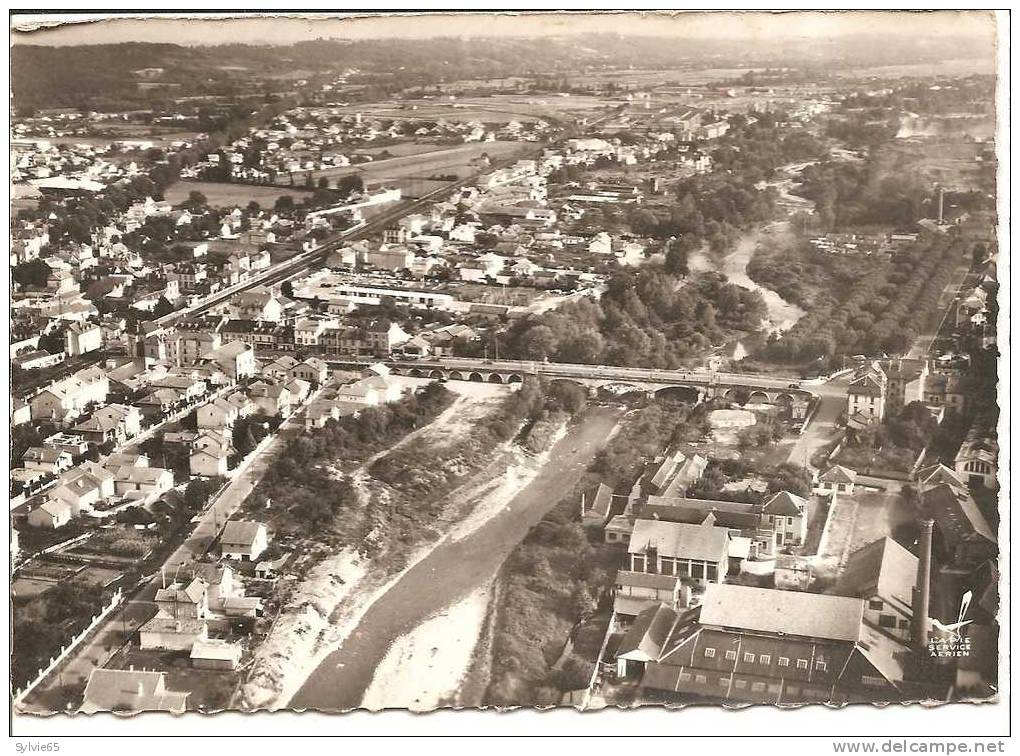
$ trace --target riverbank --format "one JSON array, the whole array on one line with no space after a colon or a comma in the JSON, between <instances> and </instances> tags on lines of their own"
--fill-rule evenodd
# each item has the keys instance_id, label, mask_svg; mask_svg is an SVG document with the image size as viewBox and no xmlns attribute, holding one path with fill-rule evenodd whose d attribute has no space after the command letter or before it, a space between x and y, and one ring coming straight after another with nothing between
<instances>
[{"instance_id":1,"label":"riverbank","mask_svg":"<svg viewBox=\"0 0 1020 756\"><path fill-rule=\"evenodd\" d=\"M559 492L572 488L616 426L622 409L601 407L592 410L575 423L549 451L545 463L514 472L517 485L507 485L505 464L502 475L489 475L487 488L479 488L472 508L477 514L469 515L393 581L375 599L334 650L324 657L290 701L292 708L343 711L362 706L379 667L394 648L394 640L415 635L397 649L424 648L422 638L434 637L431 627L419 632L418 628L490 583L508 553L559 498ZM391 676L376 684L407 690L408 683L399 683ZM466 673L471 659L460 656ZM441 681L437 681L429 693L435 697ZM500 500L516 489L516 493L501 505ZM484 622L477 621L476 639ZM478 617L477 602L471 616Z\"/></svg>"},{"instance_id":2,"label":"riverbank","mask_svg":"<svg viewBox=\"0 0 1020 756\"><path fill-rule=\"evenodd\" d=\"M713 271L723 274L729 282L746 289L758 292L764 300L768 313L763 329L771 333L787 331L792 328L807 312L797 305L784 299L779 293L756 282L750 277L747 270L755 251L765 236L764 231L757 231L741 237L733 249L720 258L715 259L704 251L699 251L691 254L688 259L689 269L693 272Z\"/></svg>"}]
</instances>

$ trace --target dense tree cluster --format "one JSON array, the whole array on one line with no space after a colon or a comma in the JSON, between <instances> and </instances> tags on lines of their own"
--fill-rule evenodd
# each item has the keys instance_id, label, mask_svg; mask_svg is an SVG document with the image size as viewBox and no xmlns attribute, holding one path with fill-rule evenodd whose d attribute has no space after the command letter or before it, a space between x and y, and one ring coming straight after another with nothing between
<instances>
[{"instance_id":1,"label":"dense tree cluster","mask_svg":"<svg viewBox=\"0 0 1020 756\"><path fill-rule=\"evenodd\" d=\"M338 475L330 466L346 460L362 459L375 451L386 448L411 431L431 421L452 399L450 392L439 384L431 384L419 393L387 405L366 408L357 415L348 415L337 421L329 421L325 427L311 434L304 434L291 440L270 467L258 488L259 496L273 501L276 507L289 511L294 522L302 524L306 535L333 526L338 514L356 500L356 494L346 477Z\"/></svg>"},{"instance_id":2,"label":"dense tree cluster","mask_svg":"<svg viewBox=\"0 0 1020 756\"><path fill-rule=\"evenodd\" d=\"M884 153L878 153L863 164L848 162L824 162L806 167L802 174L802 185L797 192L815 202L817 218L816 225L823 231L843 230L849 227L873 225L911 230L916 222L930 212L933 190L905 165L896 162L891 165Z\"/></svg>"},{"instance_id":3,"label":"dense tree cluster","mask_svg":"<svg viewBox=\"0 0 1020 756\"><path fill-rule=\"evenodd\" d=\"M849 435L837 458L839 463L860 471L869 471L901 473L910 471L920 452L936 438L939 423L922 402L911 402L896 415L880 423L874 423Z\"/></svg>"},{"instance_id":4,"label":"dense tree cluster","mask_svg":"<svg viewBox=\"0 0 1020 756\"><path fill-rule=\"evenodd\" d=\"M930 326L942 293L951 281L953 272L961 259L959 246L944 238L929 238L910 249L898 254L894 262L874 265L845 290L832 290L817 297L810 311L789 330L768 345L765 354L774 359L800 363L820 359L829 364L837 364L841 356L859 354L873 356L904 353L920 333Z\"/></svg>"},{"instance_id":5,"label":"dense tree cluster","mask_svg":"<svg viewBox=\"0 0 1020 756\"><path fill-rule=\"evenodd\" d=\"M500 351L513 358L589 364L608 364L674 368L706 346L721 341L734 332L758 330L767 310L759 294L729 283L717 274L702 274L685 284L658 264L647 264L636 271L622 270L614 273L600 302L583 299L539 316L519 321L511 325Z\"/></svg>"}]
</instances>

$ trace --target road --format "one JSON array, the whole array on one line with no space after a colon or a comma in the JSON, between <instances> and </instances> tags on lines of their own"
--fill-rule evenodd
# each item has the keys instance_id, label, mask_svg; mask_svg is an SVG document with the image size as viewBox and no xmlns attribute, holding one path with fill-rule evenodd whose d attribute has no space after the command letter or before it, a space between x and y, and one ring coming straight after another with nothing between
<instances>
[{"instance_id":1,"label":"road","mask_svg":"<svg viewBox=\"0 0 1020 756\"><path fill-rule=\"evenodd\" d=\"M819 403L803 432L796 440L789 454L788 461L792 464L811 468L811 458L820 449L837 438L843 432L837 425L838 420L846 408L847 404L846 390L852 376L848 374L812 388L819 397Z\"/></svg>"},{"instance_id":2,"label":"road","mask_svg":"<svg viewBox=\"0 0 1020 756\"><path fill-rule=\"evenodd\" d=\"M154 596L163 579L158 571L137 593L109 616L88 639L26 698L23 707L26 711L41 712L62 711L69 702L77 704L91 670L105 665L121 646L131 639L137 627L147 621L155 613ZM240 506L265 474L275 457L290 439L303 433L303 410L286 420L275 435L265 442L265 446L251 455L213 502L202 514L200 522L180 546L163 562L162 573L169 584L181 567L197 560L205 554L228 519ZM309 406L314 394L304 406Z\"/></svg>"},{"instance_id":3,"label":"road","mask_svg":"<svg viewBox=\"0 0 1020 756\"><path fill-rule=\"evenodd\" d=\"M620 416L619 408L597 408L553 447L547 462L535 478L501 511L476 530L459 540L444 539L423 559L410 569L368 609L357 626L340 648L324 659L289 704L290 708L335 711L348 710L359 706L376 670L394 639L406 634L427 619L493 579L506 557L534 524L572 488L605 442Z\"/></svg>"},{"instance_id":4,"label":"road","mask_svg":"<svg viewBox=\"0 0 1020 756\"><path fill-rule=\"evenodd\" d=\"M935 341L953 311L952 305L966 282L972 266L969 262L962 262L954 271L951 283L941 292L936 312L943 313L938 321L931 324L932 328L917 336L906 356L912 359L921 359L932 356L931 352Z\"/></svg>"}]
</instances>

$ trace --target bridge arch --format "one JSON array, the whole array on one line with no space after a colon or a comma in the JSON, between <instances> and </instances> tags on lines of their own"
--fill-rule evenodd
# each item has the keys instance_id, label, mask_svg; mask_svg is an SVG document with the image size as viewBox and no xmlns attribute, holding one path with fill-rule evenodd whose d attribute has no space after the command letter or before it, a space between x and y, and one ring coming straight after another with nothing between
<instances>
[{"instance_id":1,"label":"bridge arch","mask_svg":"<svg viewBox=\"0 0 1020 756\"><path fill-rule=\"evenodd\" d=\"M647 394L646 390L636 385L620 382L610 382L602 385L598 387L597 392L600 395L615 398L621 398L638 394L643 396Z\"/></svg>"},{"instance_id":2,"label":"bridge arch","mask_svg":"<svg viewBox=\"0 0 1020 756\"><path fill-rule=\"evenodd\" d=\"M517 383L523 383L523 376L517 373L513 373L508 376L506 381L508 384Z\"/></svg>"},{"instance_id":3,"label":"bridge arch","mask_svg":"<svg viewBox=\"0 0 1020 756\"><path fill-rule=\"evenodd\" d=\"M671 399L683 402L697 403L700 398L700 392L697 388L690 386L677 385L675 386L666 386L655 391L656 398L663 399Z\"/></svg>"},{"instance_id":4,"label":"bridge arch","mask_svg":"<svg viewBox=\"0 0 1020 756\"><path fill-rule=\"evenodd\" d=\"M467 377L467 380L474 382L484 382L484 379L481 373L475 371L470 373Z\"/></svg>"},{"instance_id":5,"label":"bridge arch","mask_svg":"<svg viewBox=\"0 0 1020 756\"><path fill-rule=\"evenodd\" d=\"M466 380L465 376L459 371L455 370L450 372L448 376L449 380L453 380L460 381Z\"/></svg>"},{"instance_id":6,"label":"bridge arch","mask_svg":"<svg viewBox=\"0 0 1020 756\"><path fill-rule=\"evenodd\" d=\"M755 404L766 403L771 403L769 395L765 392L760 390L750 391L747 399L747 403Z\"/></svg>"},{"instance_id":7,"label":"bridge arch","mask_svg":"<svg viewBox=\"0 0 1020 756\"><path fill-rule=\"evenodd\" d=\"M435 379L441 379L445 377L444 372L440 370L433 370L429 373L429 377Z\"/></svg>"},{"instance_id":8,"label":"bridge arch","mask_svg":"<svg viewBox=\"0 0 1020 756\"><path fill-rule=\"evenodd\" d=\"M500 373L494 372L487 377L487 382L497 384L503 384L504 382L503 376Z\"/></svg>"},{"instance_id":9,"label":"bridge arch","mask_svg":"<svg viewBox=\"0 0 1020 756\"><path fill-rule=\"evenodd\" d=\"M780 393L776 398L776 403L783 406L789 406L794 405L795 401L794 397L789 394L784 393Z\"/></svg>"},{"instance_id":10,"label":"bridge arch","mask_svg":"<svg viewBox=\"0 0 1020 756\"><path fill-rule=\"evenodd\" d=\"M728 389L723 393L722 398L738 404L747 404L751 394L748 390L735 387L731 389Z\"/></svg>"},{"instance_id":11,"label":"bridge arch","mask_svg":"<svg viewBox=\"0 0 1020 756\"><path fill-rule=\"evenodd\" d=\"M423 377L423 370L416 368L411 368L408 374L413 377Z\"/></svg>"}]
</instances>

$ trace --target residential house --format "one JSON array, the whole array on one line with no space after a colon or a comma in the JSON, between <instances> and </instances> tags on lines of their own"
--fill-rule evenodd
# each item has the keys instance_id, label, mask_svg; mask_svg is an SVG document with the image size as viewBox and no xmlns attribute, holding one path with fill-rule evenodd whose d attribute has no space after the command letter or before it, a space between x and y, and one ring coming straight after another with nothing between
<instances>
[{"instance_id":1,"label":"residential house","mask_svg":"<svg viewBox=\"0 0 1020 756\"><path fill-rule=\"evenodd\" d=\"M91 670L79 711L84 714L93 714L99 712L114 712L129 713L156 711L183 714L187 706L188 691L174 691L166 689L166 672L158 671L108 669L96 667Z\"/></svg>"},{"instance_id":2,"label":"residential house","mask_svg":"<svg viewBox=\"0 0 1020 756\"><path fill-rule=\"evenodd\" d=\"M862 547L851 554L845 568L832 592L839 595L865 599L864 621L892 635L905 644L910 642L913 613L914 591L917 584L918 558L891 538L885 537Z\"/></svg>"},{"instance_id":3,"label":"residential house","mask_svg":"<svg viewBox=\"0 0 1020 756\"><path fill-rule=\"evenodd\" d=\"M173 471L168 469L132 466L119 466L112 469L107 464L107 469L114 474L114 489L116 495L146 501L154 500L174 487Z\"/></svg>"},{"instance_id":4,"label":"residential house","mask_svg":"<svg viewBox=\"0 0 1020 756\"><path fill-rule=\"evenodd\" d=\"M186 584L179 582L175 582L170 585L157 590L154 599L158 614L162 616L177 619L207 619L209 609L208 594L208 585L203 579L196 577Z\"/></svg>"},{"instance_id":5,"label":"residential house","mask_svg":"<svg viewBox=\"0 0 1020 756\"><path fill-rule=\"evenodd\" d=\"M283 316L283 306L281 300L265 287L259 286L238 294L231 300L231 305L237 318L247 320L263 321L275 323L279 323Z\"/></svg>"},{"instance_id":6,"label":"residential house","mask_svg":"<svg viewBox=\"0 0 1020 756\"><path fill-rule=\"evenodd\" d=\"M71 505L63 501L55 499L47 499L28 513L27 520L29 525L36 528L51 529L57 529L69 523L75 516Z\"/></svg>"},{"instance_id":7,"label":"residential house","mask_svg":"<svg viewBox=\"0 0 1020 756\"><path fill-rule=\"evenodd\" d=\"M86 462L66 472L60 477L56 486L51 492L51 497L71 504L73 511L79 512L92 509L101 502L115 495L114 475L99 464L91 461Z\"/></svg>"},{"instance_id":8,"label":"residential house","mask_svg":"<svg viewBox=\"0 0 1020 756\"><path fill-rule=\"evenodd\" d=\"M36 446L28 448L22 456L21 460L24 467L28 469L38 470L49 475L58 475L73 466L73 459L68 452L53 448Z\"/></svg>"},{"instance_id":9,"label":"residential house","mask_svg":"<svg viewBox=\"0 0 1020 756\"><path fill-rule=\"evenodd\" d=\"M291 376L290 372L293 367L298 364L298 360L288 355L285 355L277 359L262 365L260 372L263 377L275 380L285 380Z\"/></svg>"},{"instance_id":10,"label":"residential house","mask_svg":"<svg viewBox=\"0 0 1020 756\"><path fill-rule=\"evenodd\" d=\"M363 378L353 383L338 387L336 394L339 401L360 405L373 406L395 401L400 398L401 392L400 386L387 377L373 377L369 378Z\"/></svg>"},{"instance_id":11,"label":"residential house","mask_svg":"<svg viewBox=\"0 0 1020 756\"><path fill-rule=\"evenodd\" d=\"M728 571L730 536L726 528L717 528L710 524L694 525L639 519L635 521L628 547L629 571L668 575L680 577L698 587L715 582L722 582Z\"/></svg>"},{"instance_id":12,"label":"residential house","mask_svg":"<svg viewBox=\"0 0 1020 756\"><path fill-rule=\"evenodd\" d=\"M839 465L833 465L818 477L815 486L815 491L824 494L830 494L834 493L852 495L855 489L857 476L856 471Z\"/></svg>"},{"instance_id":13,"label":"residential house","mask_svg":"<svg viewBox=\"0 0 1020 756\"><path fill-rule=\"evenodd\" d=\"M92 367L81 370L66 378L51 384L29 399L33 421L47 421L59 424L65 424L81 415L90 404L100 404L105 402L109 392L109 380L102 368Z\"/></svg>"},{"instance_id":14,"label":"residential house","mask_svg":"<svg viewBox=\"0 0 1020 756\"><path fill-rule=\"evenodd\" d=\"M207 605L210 616L239 617L254 617L262 613L262 603L260 598L246 596L243 584L235 578L233 569L227 564L200 563L195 565L192 571L194 577L203 580L207 586Z\"/></svg>"},{"instance_id":15,"label":"residential house","mask_svg":"<svg viewBox=\"0 0 1020 756\"><path fill-rule=\"evenodd\" d=\"M255 561L264 552L268 545L268 532L266 527L263 523L252 521L232 521L226 523L220 539L221 552L224 558L245 561Z\"/></svg>"},{"instance_id":16,"label":"residential house","mask_svg":"<svg viewBox=\"0 0 1020 756\"><path fill-rule=\"evenodd\" d=\"M110 442L119 445L128 439L138 435L141 431L141 421L142 415L138 407L115 404L111 404L98 409L87 419L74 426L74 430L82 435L92 444L100 445Z\"/></svg>"},{"instance_id":17,"label":"residential house","mask_svg":"<svg viewBox=\"0 0 1020 756\"><path fill-rule=\"evenodd\" d=\"M233 381L242 381L254 375L256 364L254 350L251 345L237 341L233 341L206 353L202 357L203 363L214 365Z\"/></svg>"},{"instance_id":18,"label":"residential house","mask_svg":"<svg viewBox=\"0 0 1020 756\"><path fill-rule=\"evenodd\" d=\"M249 386L247 390L249 398L255 403L258 412L265 415L285 417L290 414L295 401L286 385L280 384L270 384L260 381Z\"/></svg>"},{"instance_id":19,"label":"residential house","mask_svg":"<svg viewBox=\"0 0 1020 756\"><path fill-rule=\"evenodd\" d=\"M786 491L776 493L763 504L762 513L767 523L775 531L776 546L799 546L805 542L807 534L807 500Z\"/></svg>"},{"instance_id":20,"label":"residential house","mask_svg":"<svg viewBox=\"0 0 1020 756\"><path fill-rule=\"evenodd\" d=\"M329 366L325 361L315 357L311 357L299 362L295 362L291 367L288 372L290 378L302 380L314 385L321 385L325 383L329 376Z\"/></svg>"},{"instance_id":21,"label":"residential house","mask_svg":"<svg viewBox=\"0 0 1020 756\"><path fill-rule=\"evenodd\" d=\"M69 357L75 357L101 349L103 342L103 330L98 324L88 323L82 324L72 323L65 332L65 351Z\"/></svg>"},{"instance_id":22,"label":"residential house","mask_svg":"<svg viewBox=\"0 0 1020 756\"><path fill-rule=\"evenodd\" d=\"M255 406L248 401L238 401L233 399L238 394L233 394L229 397L216 399L201 405L197 410L197 425L198 429L222 430L232 428L238 419L250 413L250 407Z\"/></svg>"},{"instance_id":23,"label":"residential house","mask_svg":"<svg viewBox=\"0 0 1020 756\"><path fill-rule=\"evenodd\" d=\"M215 430L201 431L193 443L189 456L189 471L191 475L196 475L212 477L221 477L227 475L229 459L234 452L230 438L222 432Z\"/></svg>"},{"instance_id":24,"label":"residential house","mask_svg":"<svg viewBox=\"0 0 1020 756\"><path fill-rule=\"evenodd\" d=\"M885 415L886 377L881 371L870 371L853 379L847 388L847 414L852 417L858 415L871 419L881 421Z\"/></svg>"},{"instance_id":25,"label":"residential house","mask_svg":"<svg viewBox=\"0 0 1020 756\"><path fill-rule=\"evenodd\" d=\"M89 446L84 437L80 435L76 434L61 432L57 432L44 439L42 445L46 447L66 452L71 455L72 459L76 461L85 455L89 450Z\"/></svg>"},{"instance_id":26,"label":"residential house","mask_svg":"<svg viewBox=\"0 0 1020 756\"><path fill-rule=\"evenodd\" d=\"M196 642L208 640L208 626L205 620L182 617L178 618L158 614L138 628L139 648L143 650L190 651Z\"/></svg>"},{"instance_id":27,"label":"residential house","mask_svg":"<svg viewBox=\"0 0 1020 756\"><path fill-rule=\"evenodd\" d=\"M675 609L688 604L690 592L677 576L619 570L615 579L614 602L614 613L617 617L626 619L636 617L647 608L663 604Z\"/></svg>"},{"instance_id":28,"label":"residential house","mask_svg":"<svg viewBox=\"0 0 1020 756\"><path fill-rule=\"evenodd\" d=\"M149 420L164 417L170 414L185 402L185 396L177 390L168 388L154 388L135 403L144 418Z\"/></svg>"}]
</instances>

